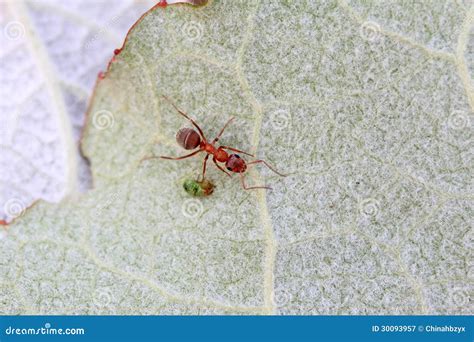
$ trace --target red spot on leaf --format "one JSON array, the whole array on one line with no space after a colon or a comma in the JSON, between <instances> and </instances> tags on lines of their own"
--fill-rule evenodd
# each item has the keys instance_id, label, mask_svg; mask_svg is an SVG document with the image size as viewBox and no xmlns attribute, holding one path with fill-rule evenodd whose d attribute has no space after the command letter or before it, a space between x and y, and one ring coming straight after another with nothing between
<instances>
[{"instance_id":1,"label":"red spot on leaf","mask_svg":"<svg viewBox=\"0 0 474 342\"><path fill-rule=\"evenodd\" d=\"M166 0L160 0L157 5L157 6L162 7L166 7L168 4Z\"/></svg>"},{"instance_id":2,"label":"red spot on leaf","mask_svg":"<svg viewBox=\"0 0 474 342\"><path fill-rule=\"evenodd\" d=\"M98 73L98 78L100 79L104 79L105 77L105 73L102 71Z\"/></svg>"}]
</instances>

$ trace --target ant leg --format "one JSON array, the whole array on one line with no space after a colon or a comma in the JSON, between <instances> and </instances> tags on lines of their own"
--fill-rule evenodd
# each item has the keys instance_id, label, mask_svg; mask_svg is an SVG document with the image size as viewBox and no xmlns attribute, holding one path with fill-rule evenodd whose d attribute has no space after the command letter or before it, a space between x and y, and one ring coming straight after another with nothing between
<instances>
[{"instance_id":1,"label":"ant leg","mask_svg":"<svg viewBox=\"0 0 474 342\"><path fill-rule=\"evenodd\" d=\"M216 143L219 139L228 125L234 120L234 117L231 117L223 127L217 136L212 142L212 144Z\"/></svg>"},{"instance_id":2,"label":"ant leg","mask_svg":"<svg viewBox=\"0 0 474 342\"><path fill-rule=\"evenodd\" d=\"M236 149L231 147L225 146L220 146L220 148L229 150L240 153L253 157L255 157L254 155L244 151Z\"/></svg>"},{"instance_id":3,"label":"ant leg","mask_svg":"<svg viewBox=\"0 0 474 342\"><path fill-rule=\"evenodd\" d=\"M268 168L277 174L283 177L284 177L288 176L285 174L283 174L277 171L270 165L265 161L263 160L253 160L255 161L248 162L247 165L260 163L264 163Z\"/></svg>"},{"instance_id":4,"label":"ant leg","mask_svg":"<svg viewBox=\"0 0 474 342\"><path fill-rule=\"evenodd\" d=\"M202 178L201 181L204 181L205 177L206 167L207 161L209 157L209 155L208 153L204 159L203 166Z\"/></svg>"},{"instance_id":5,"label":"ant leg","mask_svg":"<svg viewBox=\"0 0 474 342\"><path fill-rule=\"evenodd\" d=\"M243 173L240 173L241 182L242 186L245 190L258 189L266 189L270 190L273 188L266 186L256 186L248 187L246 186Z\"/></svg>"},{"instance_id":6,"label":"ant leg","mask_svg":"<svg viewBox=\"0 0 474 342\"><path fill-rule=\"evenodd\" d=\"M163 156L155 157L157 156L143 158L141 161L152 159L159 159L157 158L172 160L179 160L187 158L192 156L198 153L204 151L200 149L198 150L193 152L187 155L182 156L178 157L173 157Z\"/></svg>"},{"instance_id":7,"label":"ant leg","mask_svg":"<svg viewBox=\"0 0 474 342\"><path fill-rule=\"evenodd\" d=\"M206 141L206 139L203 133L203 132L196 122L192 119L185 113L178 108L169 98L164 95L162 95L163 98L172 105L175 109L179 113L191 122L198 130L203 140Z\"/></svg>"},{"instance_id":8,"label":"ant leg","mask_svg":"<svg viewBox=\"0 0 474 342\"><path fill-rule=\"evenodd\" d=\"M218 164L217 163L217 159L216 161L215 157L213 157L213 161L217 168L226 174L230 177L232 176L226 171Z\"/></svg>"}]
</instances>

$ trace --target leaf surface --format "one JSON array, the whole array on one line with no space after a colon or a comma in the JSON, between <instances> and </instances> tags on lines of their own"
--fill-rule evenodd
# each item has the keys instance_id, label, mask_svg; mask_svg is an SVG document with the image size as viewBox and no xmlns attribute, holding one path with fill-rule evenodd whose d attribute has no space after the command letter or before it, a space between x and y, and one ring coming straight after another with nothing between
<instances>
[{"instance_id":1,"label":"leaf surface","mask_svg":"<svg viewBox=\"0 0 474 342\"><path fill-rule=\"evenodd\" d=\"M78 152L78 143L83 125L88 100L98 73L105 68L115 49L121 44L128 29L146 9L151 8L153 1L116 0L113 7L106 1L84 0L80 2L55 0L5 0L0 5L0 73L1 77L0 120L0 161L2 168L0 183L0 219L11 221L35 201L39 199L57 203L63 198L90 188L91 179L88 166Z\"/></svg>"},{"instance_id":2,"label":"leaf surface","mask_svg":"<svg viewBox=\"0 0 474 342\"><path fill-rule=\"evenodd\" d=\"M1 310L19 313L111 313L200 314L220 313L255 314L386 314L473 313L468 305L472 282L472 229L468 222L473 213L472 138L472 42L468 39L473 21L473 8L467 3L450 2L442 8L412 8L402 2L379 6L356 2L300 2L214 1L205 7L173 6L151 10L132 30L121 53L97 86L87 119L82 148L91 163L95 189L80 198L57 206L39 203L18 220L2 243L0 266L5 295ZM183 179L199 175L203 158L170 161L157 159L141 161L144 157L185 154L174 141L176 131L187 124L160 95L166 95L198 122L211 139L232 115L236 118L219 142L253 152L290 176L282 179L263 167L250 168L248 183L272 185L273 191L243 191L237 177L229 179L210 164L208 177L217 184L213 195L203 199L191 199L182 189ZM424 25L422 13L433 19L434 28Z\"/></svg>"}]
</instances>

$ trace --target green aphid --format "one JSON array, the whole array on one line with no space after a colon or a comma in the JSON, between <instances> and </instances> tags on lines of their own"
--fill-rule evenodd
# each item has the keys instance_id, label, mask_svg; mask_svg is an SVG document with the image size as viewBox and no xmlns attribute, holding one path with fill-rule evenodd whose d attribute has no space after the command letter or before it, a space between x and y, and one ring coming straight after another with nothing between
<instances>
[{"instance_id":1,"label":"green aphid","mask_svg":"<svg viewBox=\"0 0 474 342\"><path fill-rule=\"evenodd\" d=\"M214 188L214 184L209 181L210 180L204 179L203 181L199 181L190 179L186 179L183 184L183 187L186 192L192 196L199 197L208 196L213 193Z\"/></svg>"}]
</instances>

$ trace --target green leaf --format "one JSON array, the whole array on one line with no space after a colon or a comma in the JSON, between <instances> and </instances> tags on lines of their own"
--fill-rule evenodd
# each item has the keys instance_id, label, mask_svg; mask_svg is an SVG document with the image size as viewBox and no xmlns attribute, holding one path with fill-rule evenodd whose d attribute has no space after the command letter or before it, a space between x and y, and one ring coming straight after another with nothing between
<instances>
[{"instance_id":1,"label":"green leaf","mask_svg":"<svg viewBox=\"0 0 474 342\"><path fill-rule=\"evenodd\" d=\"M1 312L17 313L294 314L381 314L472 313L468 292L472 290L472 229L468 222L473 215L472 150L472 56L472 41L467 40L473 23L473 9L456 2L422 8L405 3L305 2L212 1L205 7L173 6L151 10L131 31L123 49L97 86L88 114L82 149L91 164L96 189L79 198L69 199L58 206L39 203L18 219L2 242L0 256ZM152 156L185 154L174 141L176 131L188 124L160 95L166 95L198 122L211 139L231 116L236 117L219 142L253 152L290 176L281 179L263 166L252 167L247 176L248 184L269 184L274 190L243 191L237 176L229 179L209 162L207 175L217 186L212 196L192 199L182 189L183 179L200 174L203 156L177 161L143 158Z\"/></svg>"}]
</instances>

